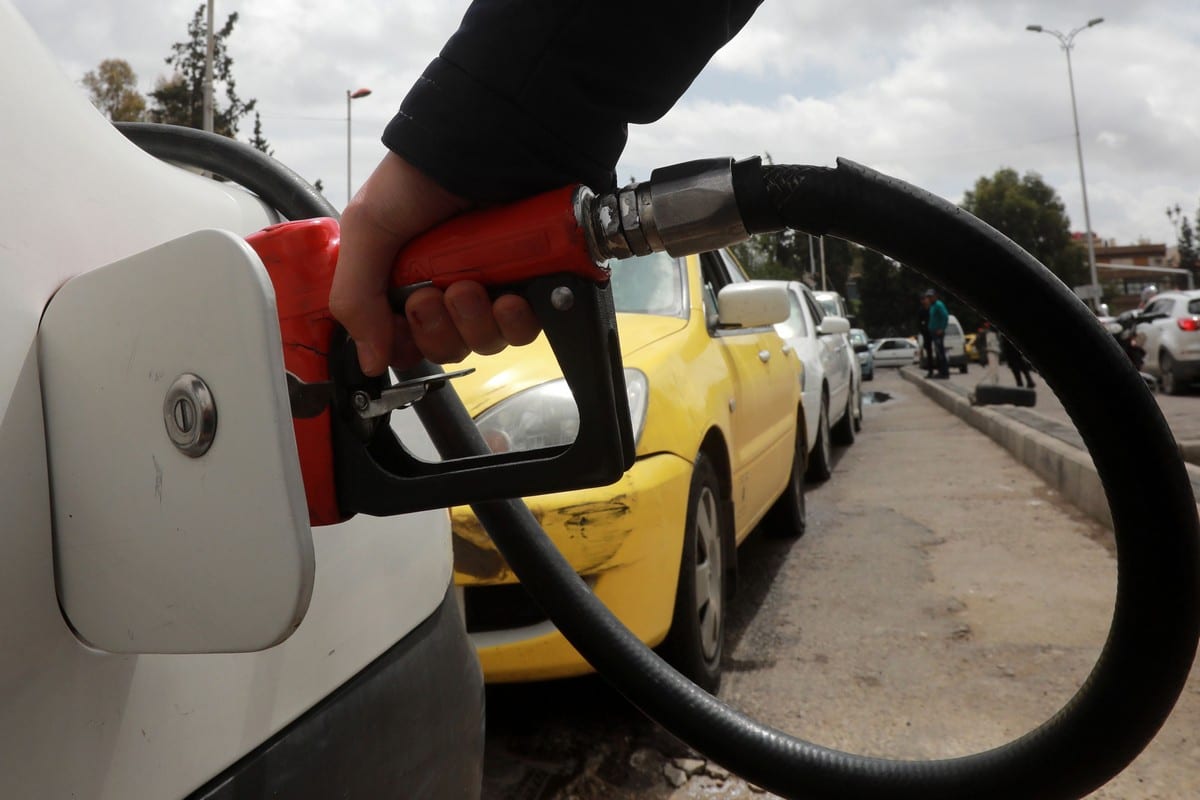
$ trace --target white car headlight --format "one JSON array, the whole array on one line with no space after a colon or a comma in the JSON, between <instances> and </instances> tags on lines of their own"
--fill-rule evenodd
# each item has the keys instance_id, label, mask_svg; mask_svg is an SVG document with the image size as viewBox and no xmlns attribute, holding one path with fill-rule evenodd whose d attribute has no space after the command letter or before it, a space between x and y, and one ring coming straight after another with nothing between
<instances>
[{"instance_id":1,"label":"white car headlight","mask_svg":"<svg viewBox=\"0 0 1200 800\"><path fill-rule=\"evenodd\" d=\"M505 399L476 418L477 427L494 452L518 451L570 444L577 437L579 425L578 409L566 381L559 379L545 383ZM625 368L624 373L635 443L639 438L644 425L648 400L648 381L644 373L637 369Z\"/></svg>"}]
</instances>

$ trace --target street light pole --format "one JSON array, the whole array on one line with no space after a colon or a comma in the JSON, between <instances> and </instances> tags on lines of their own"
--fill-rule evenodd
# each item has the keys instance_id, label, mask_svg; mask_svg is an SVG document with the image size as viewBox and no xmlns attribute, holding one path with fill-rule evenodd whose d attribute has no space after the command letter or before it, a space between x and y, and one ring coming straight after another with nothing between
<instances>
[{"instance_id":1,"label":"street light pole","mask_svg":"<svg viewBox=\"0 0 1200 800\"><path fill-rule=\"evenodd\" d=\"M1075 137L1085 219L1088 258L1093 297L1092 302L1093 308L1099 310L1101 295L1095 258L1094 245L1086 185L1086 181L1075 95L1071 57L1073 42L1077 34L1104 21L1102 17L1097 17L1074 29L1065 35L1058 31L1047 29L1040 25L1028 25L1026 30L1050 34L1058 40L1066 56Z\"/></svg>"},{"instance_id":2,"label":"street light pole","mask_svg":"<svg viewBox=\"0 0 1200 800\"><path fill-rule=\"evenodd\" d=\"M214 129L213 82L214 41L213 25L214 21L214 0L207 0L206 31L206 47L205 70L202 97L202 122L203 130L211 133Z\"/></svg>"},{"instance_id":3,"label":"street light pole","mask_svg":"<svg viewBox=\"0 0 1200 800\"><path fill-rule=\"evenodd\" d=\"M371 90L366 88L360 88L354 91L346 90L346 143L347 147L346 192L346 201L348 206L351 197L351 104L352 100L365 97L371 94Z\"/></svg>"}]
</instances>

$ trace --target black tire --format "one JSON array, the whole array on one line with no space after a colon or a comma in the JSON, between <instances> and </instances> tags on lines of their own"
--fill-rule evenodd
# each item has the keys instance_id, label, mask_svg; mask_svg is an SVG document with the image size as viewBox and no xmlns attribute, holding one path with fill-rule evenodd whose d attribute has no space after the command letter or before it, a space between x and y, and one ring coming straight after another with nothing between
<instances>
[{"instance_id":1,"label":"black tire","mask_svg":"<svg viewBox=\"0 0 1200 800\"><path fill-rule=\"evenodd\" d=\"M861 431L863 419L863 397L861 383L855 393L855 408L854 429L856 433Z\"/></svg>"},{"instance_id":2,"label":"black tire","mask_svg":"<svg viewBox=\"0 0 1200 800\"><path fill-rule=\"evenodd\" d=\"M823 482L828 480L832 473L831 435L829 422L827 397L823 395L820 415L818 420L817 439L809 458L806 473L807 480L811 482Z\"/></svg>"},{"instance_id":3,"label":"black tire","mask_svg":"<svg viewBox=\"0 0 1200 800\"><path fill-rule=\"evenodd\" d=\"M769 511L764 521L764 531L772 538L798 539L804 535L807 525L805 488L805 477L806 443L803 429L798 426L789 482L780 496Z\"/></svg>"},{"instance_id":4,"label":"black tire","mask_svg":"<svg viewBox=\"0 0 1200 800\"><path fill-rule=\"evenodd\" d=\"M965 374L968 372L968 363L965 362L960 365L960 373Z\"/></svg>"},{"instance_id":5,"label":"black tire","mask_svg":"<svg viewBox=\"0 0 1200 800\"><path fill-rule=\"evenodd\" d=\"M720 482L709 458L703 452L698 455L694 467L689 495L683 550L671 628L659 649L660 654L682 674L707 691L715 694L720 685L726 603L726 549L729 538Z\"/></svg>"},{"instance_id":6,"label":"black tire","mask_svg":"<svg viewBox=\"0 0 1200 800\"><path fill-rule=\"evenodd\" d=\"M869 381L873 380L873 366L865 371L862 376L864 381Z\"/></svg>"},{"instance_id":7,"label":"black tire","mask_svg":"<svg viewBox=\"0 0 1200 800\"><path fill-rule=\"evenodd\" d=\"M854 422L854 388L850 387L848 394L845 411L838 423L832 428L831 439L833 443L842 446L848 446L854 443L856 436Z\"/></svg>"},{"instance_id":8,"label":"black tire","mask_svg":"<svg viewBox=\"0 0 1200 800\"><path fill-rule=\"evenodd\" d=\"M1164 351L1160 356L1160 367L1161 373L1160 384L1162 393L1169 395L1178 395L1182 393L1184 388L1182 383L1177 377L1174 372L1174 361L1170 354Z\"/></svg>"}]
</instances>

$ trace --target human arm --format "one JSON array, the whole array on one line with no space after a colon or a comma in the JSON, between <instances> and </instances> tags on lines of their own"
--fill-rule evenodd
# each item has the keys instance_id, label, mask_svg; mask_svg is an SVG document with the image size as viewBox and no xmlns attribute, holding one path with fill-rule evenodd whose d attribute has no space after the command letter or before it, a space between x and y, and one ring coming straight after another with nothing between
<instances>
[{"instance_id":1,"label":"human arm","mask_svg":"<svg viewBox=\"0 0 1200 800\"><path fill-rule=\"evenodd\" d=\"M359 345L361 363L368 374L380 374L388 364L411 364L419 353L438 361L457 360L470 349L485 353L531 340L539 330L527 304L515 297L502 297L486 311L486 293L477 285L456 284L444 295L433 288L417 292L406 305L407 319L389 313L386 297L387 275L400 248L418 233L470 207L505 202L578 181L600 191L615 186L615 164L625 144L628 124L654 121L671 107L715 51L743 26L759 2L564 2L560 0L475 0L456 33L413 88L383 136L390 152L347 208L343 217L342 246L329 307ZM459 305L484 312L469 319L455 308Z\"/></svg>"}]
</instances>

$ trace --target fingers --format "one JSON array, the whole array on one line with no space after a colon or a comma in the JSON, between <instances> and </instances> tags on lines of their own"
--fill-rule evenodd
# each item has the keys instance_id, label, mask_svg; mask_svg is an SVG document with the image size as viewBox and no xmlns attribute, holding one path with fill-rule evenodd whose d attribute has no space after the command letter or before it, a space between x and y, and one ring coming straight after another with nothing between
<instances>
[{"instance_id":1,"label":"fingers","mask_svg":"<svg viewBox=\"0 0 1200 800\"><path fill-rule=\"evenodd\" d=\"M356 343L360 365L366 375L381 375L389 365L408 368L424 357L439 364L462 360L468 353L493 354L507 346L528 344L539 334L540 326L529 304L517 295L505 295L492 302L482 284L459 281L443 292L429 287L416 292L406 301L405 316L395 315L386 299L390 274L397 256L408 241L439 222L465 210L467 202L451 194L396 155L388 153L341 216L341 245L329 300L329 309Z\"/></svg>"},{"instance_id":2,"label":"fingers","mask_svg":"<svg viewBox=\"0 0 1200 800\"><path fill-rule=\"evenodd\" d=\"M459 361L471 351L485 355L497 353L509 345L523 345L532 342L541 330L529 304L517 295L503 295L493 303L482 285L467 280L452 285L443 293L436 289L428 288L417 291L408 300L405 310L415 344L430 360L441 363Z\"/></svg>"},{"instance_id":3,"label":"fingers","mask_svg":"<svg viewBox=\"0 0 1200 800\"><path fill-rule=\"evenodd\" d=\"M541 326L528 302L522 297L510 294L499 296L493 305L493 312L503 337L510 345L519 346L531 343L540 334Z\"/></svg>"},{"instance_id":4,"label":"fingers","mask_svg":"<svg viewBox=\"0 0 1200 800\"><path fill-rule=\"evenodd\" d=\"M466 209L469 203L448 192L398 156L389 152L345 210L341 219L341 244L330 296L330 310L358 345L360 364L367 375L379 375L392 363L402 365L415 363L407 334L409 328L390 311L386 295L389 275L398 252L409 240L436 224Z\"/></svg>"},{"instance_id":5,"label":"fingers","mask_svg":"<svg viewBox=\"0 0 1200 800\"><path fill-rule=\"evenodd\" d=\"M356 344L361 367L368 376L381 374L393 358L393 343L396 337L393 315L386 296L388 269L398 247L398 237L374 224L369 217L350 208L341 220L342 239L329 301L330 312L340 321Z\"/></svg>"}]
</instances>

